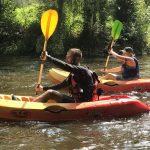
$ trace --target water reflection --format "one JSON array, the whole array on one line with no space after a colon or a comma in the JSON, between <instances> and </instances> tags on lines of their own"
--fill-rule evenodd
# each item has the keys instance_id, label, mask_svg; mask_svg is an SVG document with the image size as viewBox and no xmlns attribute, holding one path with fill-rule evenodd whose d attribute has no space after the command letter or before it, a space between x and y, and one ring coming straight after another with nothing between
<instances>
[{"instance_id":1,"label":"water reflection","mask_svg":"<svg viewBox=\"0 0 150 150\"><path fill-rule=\"evenodd\" d=\"M21 150L19 149L46 150L60 150L97 150L114 149L118 150L137 149L150 149L150 120L150 114L143 114L142 116L133 118L116 120L106 121L87 121L83 122L77 121L58 124L45 123L37 122L0 122L0 150L13 149ZM13 93L19 95L35 95L34 86L37 81L38 77L39 67L40 63L38 58L20 57L18 58L0 58L0 93L10 94ZM87 64L92 70L96 70L103 67L105 63L104 60L98 58L96 59L83 60L83 64ZM148 56L143 57L145 58L140 58L141 70L142 77L150 77L150 71L149 60ZM149 105L150 105L150 93L144 92L145 93L132 92L126 94L136 97ZM52 65L48 63L45 63L42 81L43 84L50 84L47 78L47 71ZM110 60L108 68L119 65L115 60Z\"/></svg>"}]
</instances>

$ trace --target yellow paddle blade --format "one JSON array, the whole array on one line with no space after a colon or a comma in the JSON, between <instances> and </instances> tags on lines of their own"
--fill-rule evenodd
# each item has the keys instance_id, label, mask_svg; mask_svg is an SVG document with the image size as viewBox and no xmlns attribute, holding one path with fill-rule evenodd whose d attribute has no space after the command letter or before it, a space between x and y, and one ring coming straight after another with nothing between
<instances>
[{"instance_id":1,"label":"yellow paddle blade","mask_svg":"<svg viewBox=\"0 0 150 150\"><path fill-rule=\"evenodd\" d=\"M57 25L58 19L58 14L56 10L49 10L45 11L42 15L41 20L41 28L46 41L49 39L49 38L53 33Z\"/></svg>"}]
</instances>

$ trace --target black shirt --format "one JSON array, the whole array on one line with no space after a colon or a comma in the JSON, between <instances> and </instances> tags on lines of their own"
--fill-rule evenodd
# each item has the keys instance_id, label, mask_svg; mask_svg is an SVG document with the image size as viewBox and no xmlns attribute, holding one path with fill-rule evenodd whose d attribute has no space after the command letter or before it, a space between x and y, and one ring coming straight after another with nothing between
<instances>
[{"instance_id":1,"label":"black shirt","mask_svg":"<svg viewBox=\"0 0 150 150\"><path fill-rule=\"evenodd\" d=\"M66 63L66 62L60 60L50 56L48 56L48 60L52 62L58 67L66 71L70 72L72 72L70 73L74 75L74 78L77 84L79 84L80 88L83 89L82 100L83 101L85 101L92 98L94 83L93 77L92 76L92 72L86 67L78 65L78 66ZM49 87L45 87L42 89L46 90L51 89L58 90L62 88L64 88L71 85L70 78L65 79L62 83Z\"/></svg>"}]
</instances>

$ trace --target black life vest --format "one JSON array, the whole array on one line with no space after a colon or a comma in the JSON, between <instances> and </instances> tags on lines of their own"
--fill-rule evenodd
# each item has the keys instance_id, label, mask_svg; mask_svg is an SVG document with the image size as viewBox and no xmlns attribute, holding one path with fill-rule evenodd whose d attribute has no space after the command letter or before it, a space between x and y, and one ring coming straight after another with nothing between
<instances>
[{"instance_id":1,"label":"black life vest","mask_svg":"<svg viewBox=\"0 0 150 150\"><path fill-rule=\"evenodd\" d=\"M136 65L135 69L134 67L129 67L126 63L126 61L122 66L122 75L123 79L130 79L135 78L139 78L139 65L137 60L134 56L133 58L136 64Z\"/></svg>"},{"instance_id":2,"label":"black life vest","mask_svg":"<svg viewBox=\"0 0 150 150\"><path fill-rule=\"evenodd\" d=\"M90 71L92 72L91 73L93 81L93 85L88 85L86 88L86 89L81 88L80 84L76 82L75 77L74 79L75 75L74 74L70 74L70 81L71 85L70 90L71 94L75 101L76 102L92 101L94 101L98 99L97 88L98 90L98 84L99 82L98 77L95 72Z\"/></svg>"}]
</instances>

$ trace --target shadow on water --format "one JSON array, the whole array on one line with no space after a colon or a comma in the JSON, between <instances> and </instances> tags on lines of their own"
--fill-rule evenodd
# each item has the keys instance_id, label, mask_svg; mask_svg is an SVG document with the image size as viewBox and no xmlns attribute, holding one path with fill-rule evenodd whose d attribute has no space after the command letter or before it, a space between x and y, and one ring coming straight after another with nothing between
<instances>
[{"instance_id":1,"label":"shadow on water","mask_svg":"<svg viewBox=\"0 0 150 150\"><path fill-rule=\"evenodd\" d=\"M38 150L50 150L48 149L57 150L72 150L70 149L79 150L92 150L125 149L135 149L133 150L142 149L150 149L150 120L150 114L146 113L139 117L135 117L126 119L122 119L107 121L76 121L64 123L57 124L53 124L44 122L5 122L0 122L0 150L12 149L16 149L18 150L22 149L29 150L27 149ZM40 62L38 58L26 57L22 57L4 58L4 57L0 59L0 93L5 94L9 94L13 93L17 95L35 95L34 87L36 82L37 82ZM142 77L150 78L149 56L144 56L146 57L140 58L141 72ZM87 64L92 70L96 70L103 67L105 63L105 60L96 58L97 59L92 59L84 60L82 64ZM127 93L128 95L135 96L140 99L147 104L150 105L150 93L144 92L145 93L131 92L132 93ZM54 66L51 64L47 63L44 65L44 69L42 81L43 84L50 84L47 78L47 72L49 68ZM108 67L116 66L120 64L112 59L111 59L109 63Z\"/></svg>"}]
</instances>

